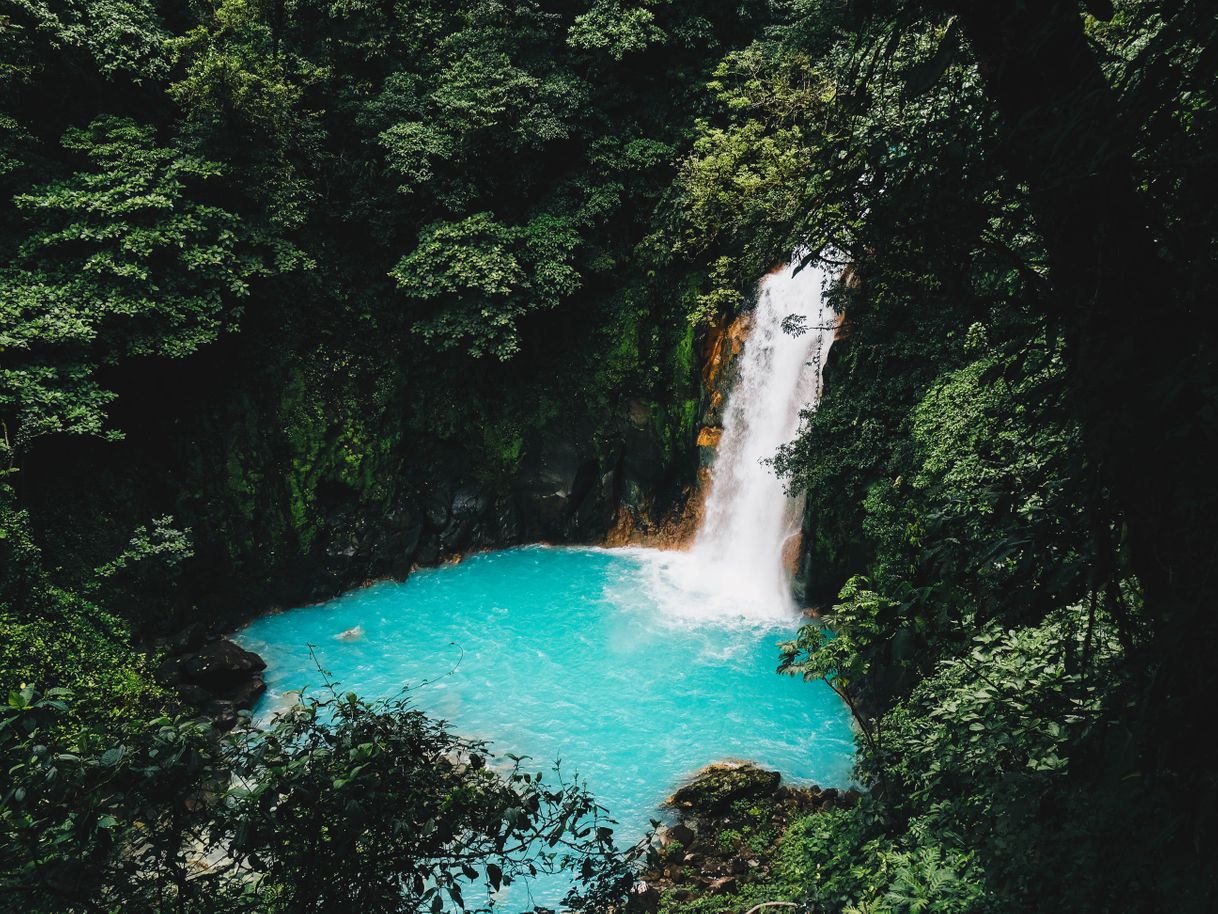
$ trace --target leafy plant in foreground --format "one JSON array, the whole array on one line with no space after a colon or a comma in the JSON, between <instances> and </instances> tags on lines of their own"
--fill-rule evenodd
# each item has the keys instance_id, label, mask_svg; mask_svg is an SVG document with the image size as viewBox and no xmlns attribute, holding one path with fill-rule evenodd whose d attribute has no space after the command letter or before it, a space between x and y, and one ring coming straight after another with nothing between
<instances>
[{"instance_id":1,"label":"leafy plant in foreground","mask_svg":"<svg viewBox=\"0 0 1218 914\"><path fill-rule=\"evenodd\" d=\"M620 902L632 883L632 866L644 846L621 853L613 846L613 824L578 779L566 779L556 764L552 780L525 769L521 758L499 765L483 744L460 739L401 699L374 704L332 690L288 709L265 727L249 727L220 738L204 724L162 717L146 723L128 721L103 729L74 720L67 691L15 691L0 712L0 764L9 776L0 797L0 895L24 911L225 912L431 912L487 909L497 890L542 874L568 873L586 911Z\"/></svg>"}]
</instances>

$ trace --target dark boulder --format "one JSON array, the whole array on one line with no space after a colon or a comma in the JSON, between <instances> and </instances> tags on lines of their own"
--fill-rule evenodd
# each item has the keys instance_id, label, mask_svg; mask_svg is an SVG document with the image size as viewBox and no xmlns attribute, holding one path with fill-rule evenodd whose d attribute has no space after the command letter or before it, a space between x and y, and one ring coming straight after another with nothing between
<instances>
[{"instance_id":1,"label":"dark boulder","mask_svg":"<svg viewBox=\"0 0 1218 914\"><path fill-rule=\"evenodd\" d=\"M658 910L660 903L660 892L656 887L645 881L640 880L631 888L631 908L648 912L653 912Z\"/></svg>"},{"instance_id":2,"label":"dark boulder","mask_svg":"<svg viewBox=\"0 0 1218 914\"><path fill-rule=\"evenodd\" d=\"M661 845L666 847L674 843L678 843L684 847L688 848L696 838L696 834L690 826L682 822L664 830L661 836Z\"/></svg>"},{"instance_id":3,"label":"dark boulder","mask_svg":"<svg viewBox=\"0 0 1218 914\"><path fill-rule=\"evenodd\" d=\"M153 672L154 677L160 684L168 686L175 686L183 682L186 678L185 665L192 655L170 655L161 660Z\"/></svg>"},{"instance_id":4,"label":"dark boulder","mask_svg":"<svg viewBox=\"0 0 1218 914\"><path fill-rule=\"evenodd\" d=\"M252 710L257 701L266 690L266 685L261 675L255 675L227 693L225 697L239 710Z\"/></svg>"},{"instance_id":5,"label":"dark boulder","mask_svg":"<svg viewBox=\"0 0 1218 914\"><path fill-rule=\"evenodd\" d=\"M206 641L208 634L208 628L204 623L196 621L187 625L181 630L165 639L163 646L167 653L174 655L184 654L199 649Z\"/></svg>"},{"instance_id":6,"label":"dark boulder","mask_svg":"<svg viewBox=\"0 0 1218 914\"><path fill-rule=\"evenodd\" d=\"M180 683L173 686L173 690L177 695L184 705L200 710L215 698L211 693L199 686L188 683Z\"/></svg>"},{"instance_id":7,"label":"dark boulder","mask_svg":"<svg viewBox=\"0 0 1218 914\"><path fill-rule=\"evenodd\" d=\"M180 667L183 679L218 694L237 688L265 669L266 665L262 658L227 639L220 639L204 646L196 653L186 658Z\"/></svg>"}]
</instances>

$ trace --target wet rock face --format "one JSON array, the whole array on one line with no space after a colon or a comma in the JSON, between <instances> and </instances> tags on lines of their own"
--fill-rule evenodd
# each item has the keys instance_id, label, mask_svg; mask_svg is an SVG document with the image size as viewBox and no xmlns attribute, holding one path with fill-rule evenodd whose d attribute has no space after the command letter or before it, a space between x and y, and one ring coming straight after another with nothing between
<instances>
[{"instance_id":1,"label":"wet rock face","mask_svg":"<svg viewBox=\"0 0 1218 914\"><path fill-rule=\"evenodd\" d=\"M737 358L742 350L751 326L751 314L747 312L734 317L725 314L709 329L705 342L702 378L709 405L704 418L706 424L715 425L722 423L722 409L735 378L738 367Z\"/></svg>"},{"instance_id":2,"label":"wet rock face","mask_svg":"<svg viewBox=\"0 0 1218 914\"><path fill-rule=\"evenodd\" d=\"M323 600L373 579L389 576L402 578L409 572L412 558L419 550L431 505L413 493L399 492L383 503L370 504L348 484L327 482L319 486L309 510L316 512L319 521L311 540L299 555L285 561L286 567L272 571L267 583L269 591L264 595L255 595L252 601L278 605L292 605Z\"/></svg>"},{"instance_id":3,"label":"wet rock face","mask_svg":"<svg viewBox=\"0 0 1218 914\"><path fill-rule=\"evenodd\" d=\"M440 564L466 553L534 542L602 544L620 528L619 543L644 541L647 536L669 545L699 477L699 454L708 464L714 452L714 433L745 323L726 316L710 331L700 330L679 362L679 372L640 399L638 389L573 403L513 425L501 436L479 421L420 443L400 435L413 427L412 412L368 418L350 442L334 423L329 400L319 420L312 402L285 402L274 389L266 391L266 401L242 400L238 409L248 421L240 441L223 446L223 436L206 434L207 424L179 440L192 442L173 458L188 463L180 484L191 487L175 517L194 530L195 558L182 565L182 580L145 613L158 624L147 634L160 637L199 617L213 620L218 628L235 628L257 611L321 602L365 583L387 578L402 580L416 567ZM46 477L47 503L61 504L62 472ZM312 418L289 432L280 421L299 407ZM164 511L165 505L137 505L143 518ZM150 435L157 444L185 433ZM129 461L115 464L127 481Z\"/></svg>"},{"instance_id":4,"label":"wet rock face","mask_svg":"<svg viewBox=\"0 0 1218 914\"><path fill-rule=\"evenodd\" d=\"M600 462L582 434L573 433L570 439L548 441L533 435L527 443L518 478L512 484L513 499L526 536L547 541L594 540L608 527L609 511L606 502L613 492L601 486Z\"/></svg>"}]
</instances>

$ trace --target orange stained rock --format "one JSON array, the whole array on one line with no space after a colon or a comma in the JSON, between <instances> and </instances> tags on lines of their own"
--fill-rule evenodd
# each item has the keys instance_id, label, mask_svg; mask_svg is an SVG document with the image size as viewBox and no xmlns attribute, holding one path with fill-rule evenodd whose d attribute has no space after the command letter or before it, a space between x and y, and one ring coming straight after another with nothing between
<instances>
[{"instance_id":1,"label":"orange stained rock","mask_svg":"<svg viewBox=\"0 0 1218 914\"><path fill-rule=\"evenodd\" d=\"M722 366L723 356L723 347L725 336L725 317L721 315L707 332L704 348L704 357L702 371L704 386L707 391L714 391L717 378Z\"/></svg>"},{"instance_id":2,"label":"orange stained rock","mask_svg":"<svg viewBox=\"0 0 1218 914\"><path fill-rule=\"evenodd\" d=\"M851 332L851 325L844 311L837 314L836 319L835 330L833 339L835 343L849 337Z\"/></svg>"},{"instance_id":3,"label":"orange stained rock","mask_svg":"<svg viewBox=\"0 0 1218 914\"><path fill-rule=\"evenodd\" d=\"M722 394L718 392L718 378L727 360L738 355L743 346L751 325L751 314L745 313L736 317L731 323L726 325L726 317L721 317L707 334L704 365L702 374L705 388L714 396L717 392L722 399Z\"/></svg>"},{"instance_id":4,"label":"orange stained rock","mask_svg":"<svg viewBox=\"0 0 1218 914\"><path fill-rule=\"evenodd\" d=\"M798 571L802 542L802 533L797 532L786 539L783 544L781 556L784 569L791 575L795 575Z\"/></svg>"},{"instance_id":5,"label":"orange stained rock","mask_svg":"<svg viewBox=\"0 0 1218 914\"><path fill-rule=\"evenodd\" d=\"M728 328L727 334L731 344L731 356L738 355L744 344L751 329L752 319L752 312L746 312L739 315Z\"/></svg>"},{"instance_id":6,"label":"orange stained rock","mask_svg":"<svg viewBox=\"0 0 1218 914\"><path fill-rule=\"evenodd\" d=\"M697 484L686 489L684 500L659 522L650 521L650 503L641 504L637 513L624 505L619 508L613 527L607 535L604 544L610 548L628 545L643 545L661 549L685 549L691 544L702 517L706 492L709 487L710 476L708 469L703 468L699 470Z\"/></svg>"}]
</instances>

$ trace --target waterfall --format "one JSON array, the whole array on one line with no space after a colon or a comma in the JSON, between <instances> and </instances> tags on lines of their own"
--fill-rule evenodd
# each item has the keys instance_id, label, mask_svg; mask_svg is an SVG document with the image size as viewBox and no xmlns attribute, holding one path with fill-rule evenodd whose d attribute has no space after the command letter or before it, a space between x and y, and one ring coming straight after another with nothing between
<instances>
[{"instance_id":1,"label":"waterfall","mask_svg":"<svg viewBox=\"0 0 1218 914\"><path fill-rule=\"evenodd\" d=\"M737 360L736 376L725 405L723 427L702 516L692 547L686 554L642 551L639 558L651 569L653 597L675 621L733 617L756 621L788 620L795 610L789 577L783 563L783 546L799 532L803 498L788 497L770 462L780 447L797 437L802 410L815 406L820 390L821 368L833 338L836 315L823 299L824 271L812 266L799 270L789 264L763 277L746 339ZM807 329L797 335L783 332L783 323L790 315L799 318Z\"/></svg>"},{"instance_id":2,"label":"waterfall","mask_svg":"<svg viewBox=\"0 0 1218 914\"><path fill-rule=\"evenodd\" d=\"M780 447L796 438L802 410L814 405L819 394L821 363L832 342L835 317L823 298L824 271L810 266L798 272L789 264L762 279L751 327L738 360L738 373L727 398L723 427L703 517L691 552L704 586L713 588L722 597L736 602L746 615L752 610L791 609L791 588L782 558L784 544L799 531L802 499L789 497L769 462ZM796 336L783 331L784 319L796 314L808 329Z\"/></svg>"}]
</instances>

